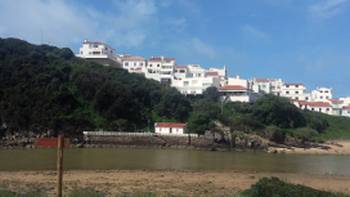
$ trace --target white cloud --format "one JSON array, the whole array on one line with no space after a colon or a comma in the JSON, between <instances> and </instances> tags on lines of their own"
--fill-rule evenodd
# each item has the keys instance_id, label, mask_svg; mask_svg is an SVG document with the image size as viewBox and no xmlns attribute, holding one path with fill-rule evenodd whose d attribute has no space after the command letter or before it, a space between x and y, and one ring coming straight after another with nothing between
<instances>
[{"instance_id":1,"label":"white cloud","mask_svg":"<svg viewBox=\"0 0 350 197\"><path fill-rule=\"evenodd\" d=\"M64 0L49 0L45 1L37 0L4 0L0 2L0 36L5 37L18 37L36 43L44 42L61 46L69 46L80 42L84 38L107 41L119 48L120 46L135 47L142 45L150 34L150 30L155 22L157 10L153 0L141 0L115 1L113 5L114 12L104 12L79 4L73 4L73 2Z\"/></svg>"},{"instance_id":2,"label":"white cloud","mask_svg":"<svg viewBox=\"0 0 350 197\"><path fill-rule=\"evenodd\" d=\"M340 13L348 6L349 2L349 0L320 0L318 3L310 5L308 9L310 13L313 17L322 18L320 19L326 18L330 18Z\"/></svg>"},{"instance_id":3,"label":"white cloud","mask_svg":"<svg viewBox=\"0 0 350 197\"><path fill-rule=\"evenodd\" d=\"M241 27L241 32L246 35L251 36L258 39L263 40L269 40L269 35L266 33L258 29L251 25L247 24L246 24Z\"/></svg>"}]
</instances>

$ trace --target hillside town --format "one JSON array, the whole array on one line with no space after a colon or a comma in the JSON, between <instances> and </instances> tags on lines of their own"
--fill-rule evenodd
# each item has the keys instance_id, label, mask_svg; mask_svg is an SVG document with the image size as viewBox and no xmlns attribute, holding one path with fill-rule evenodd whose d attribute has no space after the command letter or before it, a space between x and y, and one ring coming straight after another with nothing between
<instances>
[{"instance_id":1,"label":"hillside town","mask_svg":"<svg viewBox=\"0 0 350 197\"><path fill-rule=\"evenodd\" d=\"M201 95L209 87L216 87L221 96L222 102L230 101L235 102L254 102L261 94L272 94L290 99L292 103L301 109L324 113L329 115L350 117L350 97L336 98L333 97L333 89L328 87L318 87L314 90L308 90L304 83L298 82L289 83L279 78L261 78L243 79L238 76L232 77L228 75L227 67L217 68L204 68L197 64L178 65L175 58L163 57L151 57L148 59L141 56L118 54L115 49L103 42L95 42L84 40L78 54L75 56L100 63L104 65L122 68L131 73L143 74L146 78L155 80L175 88L184 95Z\"/></svg>"}]
</instances>

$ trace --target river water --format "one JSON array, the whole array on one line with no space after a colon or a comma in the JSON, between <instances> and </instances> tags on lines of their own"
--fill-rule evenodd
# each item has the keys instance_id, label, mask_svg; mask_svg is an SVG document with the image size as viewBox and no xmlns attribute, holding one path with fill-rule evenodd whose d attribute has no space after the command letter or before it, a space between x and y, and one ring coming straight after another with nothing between
<instances>
[{"instance_id":1,"label":"river water","mask_svg":"<svg viewBox=\"0 0 350 197\"><path fill-rule=\"evenodd\" d=\"M206 171L226 171L249 172L284 173L301 173L321 175L337 175L350 176L350 156L332 155L301 155L279 154L271 154L260 152L219 152L188 150L150 149L129 149L127 148L115 149L102 148L104 149L65 149L64 164L65 169L86 170L133 169L144 170L183 170ZM20 150L0 150L0 170L4 171L31 170L54 170L56 165L56 149L36 149L24 150Z\"/></svg>"}]
</instances>

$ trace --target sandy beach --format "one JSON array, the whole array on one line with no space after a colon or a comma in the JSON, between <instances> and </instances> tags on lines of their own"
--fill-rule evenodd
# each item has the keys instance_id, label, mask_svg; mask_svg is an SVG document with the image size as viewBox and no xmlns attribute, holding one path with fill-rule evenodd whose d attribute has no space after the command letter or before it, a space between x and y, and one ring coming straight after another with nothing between
<instances>
[{"instance_id":1,"label":"sandy beach","mask_svg":"<svg viewBox=\"0 0 350 197\"><path fill-rule=\"evenodd\" d=\"M338 176L318 176L301 174L279 173L246 173L230 171L228 172L201 172L179 171L162 171L122 170L113 170L109 171L69 171L64 173L64 189L66 192L75 188L93 188L99 191L103 191L112 196L119 193L130 192L153 192L162 195L177 195L200 196L224 196L238 192L247 189L258 180L263 177L268 177L273 176L278 177L285 181L293 183L301 184L325 191L340 192L350 194L350 177ZM0 186L15 191L26 191L34 188L46 191L52 196L54 196L56 175L54 171L21 171L19 172L0 172Z\"/></svg>"},{"instance_id":2,"label":"sandy beach","mask_svg":"<svg viewBox=\"0 0 350 197\"><path fill-rule=\"evenodd\" d=\"M268 152L275 153L281 153L300 154L324 154L343 155L350 155L350 141L348 140L337 140L335 141L329 141L325 143L321 144L321 145L329 147L327 148L329 149L315 148L295 148L297 147L289 148L285 148L269 147Z\"/></svg>"}]
</instances>

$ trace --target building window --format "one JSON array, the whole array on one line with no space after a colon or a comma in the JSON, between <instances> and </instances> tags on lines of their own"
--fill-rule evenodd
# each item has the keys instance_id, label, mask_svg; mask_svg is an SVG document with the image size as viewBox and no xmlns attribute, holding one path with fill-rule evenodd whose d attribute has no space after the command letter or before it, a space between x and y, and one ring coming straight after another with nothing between
<instances>
[{"instance_id":1,"label":"building window","mask_svg":"<svg viewBox=\"0 0 350 197\"><path fill-rule=\"evenodd\" d=\"M127 66L130 64L127 62L126 61L124 65Z\"/></svg>"},{"instance_id":2,"label":"building window","mask_svg":"<svg viewBox=\"0 0 350 197\"><path fill-rule=\"evenodd\" d=\"M305 97L305 100L309 100L309 98L307 97Z\"/></svg>"},{"instance_id":3,"label":"building window","mask_svg":"<svg viewBox=\"0 0 350 197\"><path fill-rule=\"evenodd\" d=\"M157 67L160 67L160 64L157 64Z\"/></svg>"},{"instance_id":4,"label":"building window","mask_svg":"<svg viewBox=\"0 0 350 197\"><path fill-rule=\"evenodd\" d=\"M316 109L313 108L310 110L314 111Z\"/></svg>"},{"instance_id":5,"label":"building window","mask_svg":"<svg viewBox=\"0 0 350 197\"><path fill-rule=\"evenodd\" d=\"M300 85L295 85L296 88L300 87L298 86Z\"/></svg>"},{"instance_id":6,"label":"building window","mask_svg":"<svg viewBox=\"0 0 350 197\"><path fill-rule=\"evenodd\" d=\"M326 108L326 111L329 111L329 108Z\"/></svg>"},{"instance_id":7,"label":"building window","mask_svg":"<svg viewBox=\"0 0 350 197\"><path fill-rule=\"evenodd\" d=\"M289 94L289 91L286 91L286 94Z\"/></svg>"},{"instance_id":8,"label":"building window","mask_svg":"<svg viewBox=\"0 0 350 197\"><path fill-rule=\"evenodd\" d=\"M143 62L142 63L141 61L140 66L143 66Z\"/></svg>"},{"instance_id":9,"label":"building window","mask_svg":"<svg viewBox=\"0 0 350 197\"><path fill-rule=\"evenodd\" d=\"M137 65L135 61L134 64L135 67Z\"/></svg>"},{"instance_id":10,"label":"building window","mask_svg":"<svg viewBox=\"0 0 350 197\"><path fill-rule=\"evenodd\" d=\"M295 94L299 94L299 91L295 91Z\"/></svg>"},{"instance_id":11,"label":"building window","mask_svg":"<svg viewBox=\"0 0 350 197\"><path fill-rule=\"evenodd\" d=\"M320 99L323 99L323 96L320 96Z\"/></svg>"}]
</instances>

